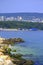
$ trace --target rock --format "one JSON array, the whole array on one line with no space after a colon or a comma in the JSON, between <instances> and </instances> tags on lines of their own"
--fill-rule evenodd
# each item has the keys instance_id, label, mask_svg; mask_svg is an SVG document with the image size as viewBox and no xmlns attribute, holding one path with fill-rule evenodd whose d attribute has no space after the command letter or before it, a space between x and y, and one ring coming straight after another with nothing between
<instances>
[{"instance_id":1,"label":"rock","mask_svg":"<svg viewBox=\"0 0 43 65\"><path fill-rule=\"evenodd\" d=\"M10 56L8 55L4 55L1 51L0 54L0 65L17 65L13 63Z\"/></svg>"},{"instance_id":2,"label":"rock","mask_svg":"<svg viewBox=\"0 0 43 65\"><path fill-rule=\"evenodd\" d=\"M4 63L2 62L0 62L0 65L4 65Z\"/></svg>"},{"instance_id":3,"label":"rock","mask_svg":"<svg viewBox=\"0 0 43 65\"><path fill-rule=\"evenodd\" d=\"M0 36L0 43L2 43L5 39L6 38L1 38Z\"/></svg>"},{"instance_id":4,"label":"rock","mask_svg":"<svg viewBox=\"0 0 43 65\"><path fill-rule=\"evenodd\" d=\"M0 59L9 60L11 60L9 56L7 55L0 55Z\"/></svg>"},{"instance_id":5,"label":"rock","mask_svg":"<svg viewBox=\"0 0 43 65\"><path fill-rule=\"evenodd\" d=\"M0 55L4 55L1 51L0 54Z\"/></svg>"},{"instance_id":6,"label":"rock","mask_svg":"<svg viewBox=\"0 0 43 65\"><path fill-rule=\"evenodd\" d=\"M5 60L5 61L4 65L14 65L12 61L10 60ZM15 63L15 65L16 65L16 64Z\"/></svg>"},{"instance_id":7,"label":"rock","mask_svg":"<svg viewBox=\"0 0 43 65\"><path fill-rule=\"evenodd\" d=\"M30 60L28 61L27 61L22 65L34 65L34 62Z\"/></svg>"},{"instance_id":8,"label":"rock","mask_svg":"<svg viewBox=\"0 0 43 65\"><path fill-rule=\"evenodd\" d=\"M4 60L0 58L0 65L15 65L17 64L12 64L14 63L10 60Z\"/></svg>"},{"instance_id":9,"label":"rock","mask_svg":"<svg viewBox=\"0 0 43 65\"><path fill-rule=\"evenodd\" d=\"M4 65L4 59L0 58L0 65Z\"/></svg>"}]
</instances>

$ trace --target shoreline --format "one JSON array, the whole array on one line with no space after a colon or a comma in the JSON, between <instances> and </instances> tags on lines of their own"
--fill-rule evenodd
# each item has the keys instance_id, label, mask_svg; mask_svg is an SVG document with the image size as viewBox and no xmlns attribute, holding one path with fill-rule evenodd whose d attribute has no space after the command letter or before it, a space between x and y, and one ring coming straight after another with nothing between
<instances>
[{"instance_id":1,"label":"shoreline","mask_svg":"<svg viewBox=\"0 0 43 65\"><path fill-rule=\"evenodd\" d=\"M14 29L10 28L12 29L8 28L7 29L5 28L0 28L0 31L43 31L43 30L35 30L23 29L19 30L21 29L15 29L17 28Z\"/></svg>"},{"instance_id":2,"label":"shoreline","mask_svg":"<svg viewBox=\"0 0 43 65\"><path fill-rule=\"evenodd\" d=\"M0 31L18 31L18 29L6 29L0 28Z\"/></svg>"},{"instance_id":3,"label":"shoreline","mask_svg":"<svg viewBox=\"0 0 43 65\"><path fill-rule=\"evenodd\" d=\"M23 40L21 38L15 38L15 39L14 38L11 39L10 37L9 39L0 38L0 40L2 40L3 41L3 43L0 43L1 45L0 45L0 63L3 63L3 65L4 65L5 62L6 60L6 64L5 65L10 65L11 64L11 65L31 65L31 64L34 65L34 61L33 60L26 60L26 59L22 58L22 54L19 54L19 53L18 54L15 54L15 52L17 52L15 47L15 49L13 49L13 52L11 48L11 46L13 46L12 44L14 44L14 42L16 43L16 42L23 42ZM12 54L14 52L14 54ZM0 65L2 65L2 64L0 64ZM11 46L8 45L11 45ZM1 62L2 59L2 62ZM3 44L5 44L3 45ZM12 52L12 53L11 52ZM8 62L7 61L8 61ZM10 61L10 62L9 62ZM3 62L4 62L4 63ZM7 64L8 63L8 64Z\"/></svg>"}]
</instances>

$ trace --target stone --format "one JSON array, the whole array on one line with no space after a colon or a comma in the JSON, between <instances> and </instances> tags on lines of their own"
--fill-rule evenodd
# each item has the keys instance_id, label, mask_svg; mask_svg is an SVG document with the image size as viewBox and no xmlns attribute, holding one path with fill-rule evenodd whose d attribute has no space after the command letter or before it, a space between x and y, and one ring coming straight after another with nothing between
<instances>
[{"instance_id":1,"label":"stone","mask_svg":"<svg viewBox=\"0 0 43 65\"><path fill-rule=\"evenodd\" d=\"M14 65L12 61L10 60L5 60L5 61L4 65Z\"/></svg>"}]
</instances>

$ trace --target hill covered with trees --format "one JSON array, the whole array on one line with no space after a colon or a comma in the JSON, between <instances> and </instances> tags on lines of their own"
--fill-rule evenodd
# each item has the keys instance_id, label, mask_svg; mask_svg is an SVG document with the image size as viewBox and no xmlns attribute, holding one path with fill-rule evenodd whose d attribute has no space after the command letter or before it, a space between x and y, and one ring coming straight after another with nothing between
<instances>
[{"instance_id":1,"label":"hill covered with trees","mask_svg":"<svg viewBox=\"0 0 43 65\"><path fill-rule=\"evenodd\" d=\"M12 29L16 28L19 29L17 28L25 29L36 28L42 30L43 30L43 23L35 22L30 22L18 21L0 21L0 28L11 28Z\"/></svg>"}]
</instances>

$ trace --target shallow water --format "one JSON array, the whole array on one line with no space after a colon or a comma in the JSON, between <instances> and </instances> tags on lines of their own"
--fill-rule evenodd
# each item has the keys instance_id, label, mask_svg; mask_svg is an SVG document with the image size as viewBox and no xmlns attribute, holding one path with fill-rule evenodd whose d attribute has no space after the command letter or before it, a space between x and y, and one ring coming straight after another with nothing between
<instances>
[{"instance_id":1,"label":"shallow water","mask_svg":"<svg viewBox=\"0 0 43 65\"><path fill-rule=\"evenodd\" d=\"M26 41L23 43L17 44L12 47L14 50L16 47L17 52L15 54L19 53L25 55L23 57L27 59L30 59L36 62L36 64L34 65L43 65L43 31L0 31L0 36L7 38L14 38L14 37L18 38L19 37L24 39Z\"/></svg>"}]
</instances>

